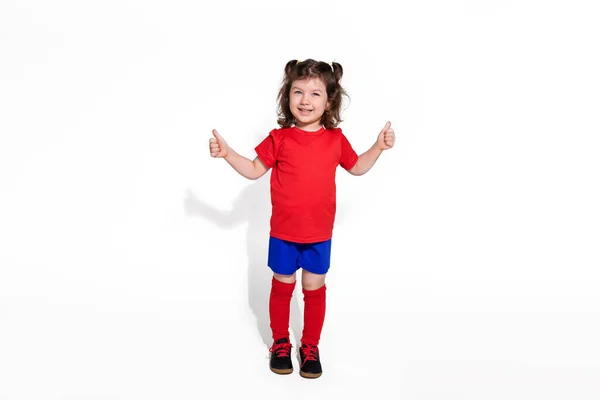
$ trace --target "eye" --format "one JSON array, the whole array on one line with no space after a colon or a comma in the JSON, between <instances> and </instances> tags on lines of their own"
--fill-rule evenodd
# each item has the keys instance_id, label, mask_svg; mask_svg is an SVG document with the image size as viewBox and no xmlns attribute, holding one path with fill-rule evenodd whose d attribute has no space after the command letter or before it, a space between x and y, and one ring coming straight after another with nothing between
<instances>
[{"instance_id":1,"label":"eye","mask_svg":"<svg viewBox=\"0 0 600 400\"><path fill-rule=\"evenodd\" d=\"M298 90L293 92L295 93L293 94L300 94L302 93Z\"/></svg>"},{"instance_id":2,"label":"eye","mask_svg":"<svg viewBox=\"0 0 600 400\"><path fill-rule=\"evenodd\" d=\"M313 96L317 96L317 97L321 95L318 93L313 93Z\"/></svg>"}]
</instances>

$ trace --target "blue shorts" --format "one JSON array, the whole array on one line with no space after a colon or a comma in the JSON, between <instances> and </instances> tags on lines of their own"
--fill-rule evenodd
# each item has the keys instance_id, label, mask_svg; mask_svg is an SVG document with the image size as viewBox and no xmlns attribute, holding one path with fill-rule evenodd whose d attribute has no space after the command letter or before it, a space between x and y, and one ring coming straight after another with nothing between
<instances>
[{"instance_id":1,"label":"blue shorts","mask_svg":"<svg viewBox=\"0 0 600 400\"><path fill-rule=\"evenodd\" d=\"M269 242L268 261L268 265L275 273L285 275L292 275L300 268L316 274L326 274L330 267L331 243L331 239L322 242L310 243L298 243L282 240L271 236Z\"/></svg>"}]
</instances>

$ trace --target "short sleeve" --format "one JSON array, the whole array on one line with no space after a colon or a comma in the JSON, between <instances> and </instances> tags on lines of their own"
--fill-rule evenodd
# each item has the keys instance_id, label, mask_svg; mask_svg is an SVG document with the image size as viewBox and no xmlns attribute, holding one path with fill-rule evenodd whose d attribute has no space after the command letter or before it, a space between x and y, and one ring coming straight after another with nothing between
<instances>
[{"instance_id":1,"label":"short sleeve","mask_svg":"<svg viewBox=\"0 0 600 400\"><path fill-rule=\"evenodd\" d=\"M271 168L275 165L276 159L275 140L272 132L255 148L255 150L258 156L265 166Z\"/></svg>"},{"instance_id":2,"label":"short sleeve","mask_svg":"<svg viewBox=\"0 0 600 400\"><path fill-rule=\"evenodd\" d=\"M341 136L341 151L340 164L344 169L349 170L355 165L358 160L358 156L352 147L348 140L344 134L340 132Z\"/></svg>"}]
</instances>

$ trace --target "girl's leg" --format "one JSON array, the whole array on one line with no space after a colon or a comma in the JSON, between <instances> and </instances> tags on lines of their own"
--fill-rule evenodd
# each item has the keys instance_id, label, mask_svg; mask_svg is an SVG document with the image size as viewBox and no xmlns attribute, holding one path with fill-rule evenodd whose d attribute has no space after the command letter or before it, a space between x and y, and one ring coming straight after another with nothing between
<instances>
[{"instance_id":1,"label":"girl's leg","mask_svg":"<svg viewBox=\"0 0 600 400\"><path fill-rule=\"evenodd\" d=\"M269 304L270 324L272 331L274 342L286 337L289 343L289 333L290 303L296 283L296 279L295 274L289 275L285 275L274 273L273 276Z\"/></svg>"},{"instance_id":2,"label":"girl's leg","mask_svg":"<svg viewBox=\"0 0 600 400\"><path fill-rule=\"evenodd\" d=\"M326 306L326 298L325 293L326 289L325 280L326 274L316 274L303 269L302 272L302 282L305 306L304 309L304 327L301 342L305 344L318 346L324 321Z\"/></svg>"},{"instance_id":3,"label":"girl's leg","mask_svg":"<svg viewBox=\"0 0 600 400\"><path fill-rule=\"evenodd\" d=\"M295 273L291 275L284 275L276 273L273 273L273 277L277 280L281 282L288 283L295 283L296 281L296 275Z\"/></svg>"}]
</instances>

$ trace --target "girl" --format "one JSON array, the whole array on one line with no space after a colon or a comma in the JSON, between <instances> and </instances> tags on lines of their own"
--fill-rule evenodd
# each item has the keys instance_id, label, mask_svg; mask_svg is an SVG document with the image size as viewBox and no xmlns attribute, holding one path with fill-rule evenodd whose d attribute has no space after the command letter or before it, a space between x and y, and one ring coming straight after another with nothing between
<instances>
[{"instance_id":1,"label":"girl","mask_svg":"<svg viewBox=\"0 0 600 400\"><path fill-rule=\"evenodd\" d=\"M268 256L268 265L273 271L269 304L270 324L274 341L270 351L270 369L277 374L288 374L293 371L289 333L290 304L296 281L296 271L302 267L302 289L304 297L304 322L300 351L300 375L307 378L318 378L322 373L318 346L325 316L326 291L325 278L330 266L331 240L336 208L335 172L338 164L354 175L361 175L369 171L383 151L393 147L396 137L388 121L369 150L358 156L339 127L342 98L346 94L340 83L343 73L340 63L326 63L309 59L304 61L292 60L286 64L283 81L278 96L278 123L281 128L273 130L255 149L257 156L252 161L236 153L215 130L209 144L211 157L223 158L240 174L249 179L257 179L273 168L271 176L271 195L272 209Z\"/></svg>"}]
</instances>

